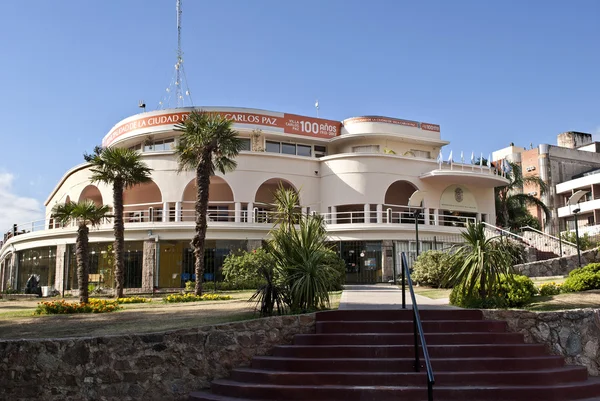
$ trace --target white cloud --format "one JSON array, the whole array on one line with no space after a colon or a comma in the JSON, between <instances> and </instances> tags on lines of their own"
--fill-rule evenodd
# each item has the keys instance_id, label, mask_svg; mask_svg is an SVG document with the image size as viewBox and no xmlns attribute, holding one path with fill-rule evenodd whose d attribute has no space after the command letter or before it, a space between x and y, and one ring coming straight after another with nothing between
<instances>
[{"instance_id":1,"label":"white cloud","mask_svg":"<svg viewBox=\"0 0 600 401\"><path fill-rule=\"evenodd\" d=\"M10 229L14 223L18 224L43 219L44 215L42 206L40 202L33 198L21 197L13 192L12 184L14 180L14 175L6 172L0 172L0 232L2 234Z\"/></svg>"}]
</instances>

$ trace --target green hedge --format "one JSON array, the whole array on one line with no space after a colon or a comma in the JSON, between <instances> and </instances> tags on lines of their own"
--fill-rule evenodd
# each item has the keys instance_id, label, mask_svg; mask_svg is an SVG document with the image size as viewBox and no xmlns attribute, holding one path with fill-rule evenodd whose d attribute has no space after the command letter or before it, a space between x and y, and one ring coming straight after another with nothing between
<instances>
[{"instance_id":1,"label":"green hedge","mask_svg":"<svg viewBox=\"0 0 600 401\"><path fill-rule=\"evenodd\" d=\"M462 307L469 308L480 308L484 309L493 308L501 308L520 307L525 305L530 302L532 297L537 294L537 290L533 282L529 277L518 275L513 275L512 281L506 277L502 277L501 281L497 284L497 288L493 295L487 298L483 299L477 295L469 297L465 296L460 286L454 288L451 293L449 299L451 304ZM477 285L474 290L474 294L478 293L479 286Z\"/></svg>"},{"instance_id":2,"label":"green hedge","mask_svg":"<svg viewBox=\"0 0 600 401\"><path fill-rule=\"evenodd\" d=\"M576 269L570 272L568 277L562 285L562 292L576 292L596 289L600 289L600 263L592 263L580 268Z\"/></svg>"},{"instance_id":3,"label":"green hedge","mask_svg":"<svg viewBox=\"0 0 600 401\"><path fill-rule=\"evenodd\" d=\"M437 251L431 251L423 252L417 259L413 265L413 270L411 274L412 279L419 284L433 287L452 288L449 285L443 286L443 276L448 271L450 258L451 255L445 252Z\"/></svg>"}]
</instances>

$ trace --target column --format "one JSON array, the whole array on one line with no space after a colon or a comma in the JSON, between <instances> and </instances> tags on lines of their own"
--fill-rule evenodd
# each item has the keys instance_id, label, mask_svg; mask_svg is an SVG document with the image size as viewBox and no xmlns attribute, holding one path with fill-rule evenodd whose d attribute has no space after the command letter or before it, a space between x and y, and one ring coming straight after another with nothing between
<instances>
[{"instance_id":1,"label":"column","mask_svg":"<svg viewBox=\"0 0 600 401\"><path fill-rule=\"evenodd\" d=\"M178 202L175 202L175 222L181 222L181 218L182 204L179 200Z\"/></svg>"},{"instance_id":2,"label":"column","mask_svg":"<svg viewBox=\"0 0 600 401\"><path fill-rule=\"evenodd\" d=\"M383 205L381 204L377 204L377 223L380 224L383 222Z\"/></svg>"},{"instance_id":3,"label":"column","mask_svg":"<svg viewBox=\"0 0 600 401\"><path fill-rule=\"evenodd\" d=\"M253 211L253 202L249 202L247 206L247 211L248 217L247 219L249 223L254 223L255 221L255 217Z\"/></svg>"},{"instance_id":4,"label":"column","mask_svg":"<svg viewBox=\"0 0 600 401\"><path fill-rule=\"evenodd\" d=\"M482 217L481 213L477 212L479 213L476 213L476 223L479 222L481 222L481 217Z\"/></svg>"},{"instance_id":5,"label":"column","mask_svg":"<svg viewBox=\"0 0 600 401\"><path fill-rule=\"evenodd\" d=\"M67 259L66 254L68 248L66 244L58 244L56 248L55 278L54 289L58 291L62 294L65 286L65 269L65 264Z\"/></svg>"},{"instance_id":6,"label":"column","mask_svg":"<svg viewBox=\"0 0 600 401\"><path fill-rule=\"evenodd\" d=\"M168 202L164 202L163 204L162 221L163 222L168 222L169 220L169 204Z\"/></svg>"},{"instance_id":7,"label":"column","mask_svg":"<svg viewBox=\"0 0 600 401\"><path fill-rule=\"evenodd\" d=\"M438 226L439 224L439 209L434 209L434 225Z\"/></svg>"},{"instance_id":8,"label":"column","mask_svg":"<svg viewBox=\"0 0 600 401\"><path fill-rule=\"evenodd\" d=\"M234 222L236 223L240 223L241 219L241 203L239 202L235 202L234 205Z\"/></svg>"},{"instance_id":9,"label":"column","mask_svg":"<svg viewBox=\"0 0 600 401\"><path fill-rule=\"evenodd\" d=\"M429 208L425 208L423 209L424 223L426 225L430 225L430 210Z\"/></svg>"},{"instance_id":10,"label":"column","mask_svg":"<svg viewBox=\"0 0 600 401\"><path fill-rule=\"evenodd\" d=\"M157 242L153 239L149 239L144 241L143 246L143 254L142 277L142 292L153 292L154 284L154 272L156 268L156 260Z\"/></svg>"},{"instance_id":11,"label":"column","mask_svg":"<svg viewBox=\"0 0 600 401\"><path fill-rule=\"evenodd\" d=\"M335 206L331 206L331 224L336 224L337 222L337 207Z\"/></svg>"},{"instance_id":12,"label":"column","mask_svg":"<svg viewBox=\"0 0 600 401\"><path fill-rule=\"evenodd\" d=\"M364 223L369 223L371 222L370 217L370 204L365 204L364 207Z\"/></svg>"}]
</instances>

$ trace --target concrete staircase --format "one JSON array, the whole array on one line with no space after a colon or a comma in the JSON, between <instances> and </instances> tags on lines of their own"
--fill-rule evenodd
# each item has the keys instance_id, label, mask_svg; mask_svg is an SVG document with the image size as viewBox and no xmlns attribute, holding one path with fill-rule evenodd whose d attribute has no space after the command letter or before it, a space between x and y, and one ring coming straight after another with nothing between
<instances>
[{"instance_id":1,"label":"concrete staircase","mask_svg":"<svg viewBox=\"0 0 600 401\"><path fill-rule=\"evenodd\" d=\"M190 394L189 400L200 401L284 400L371 400L376 401L399 400L416 401L427 400L426 373L414 371L414 342L411 310L340 310L317 314L316 334L295 335L293 345L276 346L271 356L254 357L250 367L235 369L229 379L214 380L211 387L212 392L198 392ZM484 320L479 310L421 310L421 317L435 376L434 400L505 401L537 401L600 400L600 379L589 379L585 367L565 366L563 358L546 354L543 345L525 344L521 334L507 333L505 322Z\"/></svg>"}]
</instances>

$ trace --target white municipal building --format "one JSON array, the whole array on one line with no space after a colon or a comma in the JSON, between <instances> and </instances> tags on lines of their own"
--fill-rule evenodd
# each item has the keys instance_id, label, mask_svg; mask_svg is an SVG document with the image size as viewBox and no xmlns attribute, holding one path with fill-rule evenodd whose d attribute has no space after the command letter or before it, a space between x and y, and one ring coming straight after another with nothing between
<instances>
[{"instance_id":1,"label":"white municipal building","mask_svg":"<svg viewBox=\"0 0 600 401\"><path fill-rule=\"evenodd\" d=\"M272 227L272 194L280 184L298 191L303 212L323 214L331 241L347 264L347 282L382 282L392 279L392 243L396 242L400 250L415 253L415 219L407 201L417 189L424 195L418 229L421 250L440 249L458 240L460 232L468 221L495 223L494 187L505 184L506 180L485 166L444 162L438 159L441 148L450 142L441 139L439 125L377 116L351 117L340 122L271 111L242 108L203 107L195 109L218 113L232 120L244 143L244 149L237 158L238 168L233 172L211 177L207 240L205 281L222 280L220 271L224 258L233 250L258 248ZM195 181L193 172L178 173L173 147L179 134L174 125L184 120L193 108L177 108L137 114L117 123L103 139L103 146L135 148L141 152L143 161L153 169L152 182L129 189L124 194L125 240L125 287L131 291L149 291L155 288L181 288L187 280L195 279L190 241L194 234ZM6 227L0 251L0 289L22 289L32 274L40 275L42 285L62 292L77 289L75 251L76 227L59 228L51 218L51 210L58 203L88 199L111 206L113 197L111 186L91 184L88 164L81 164L67 171L46 199L44 221ZM111 222L90 231L91 253L90 282L109 288L113 285L111 244L114 239Z\"/></svg>"}]
</instances>

